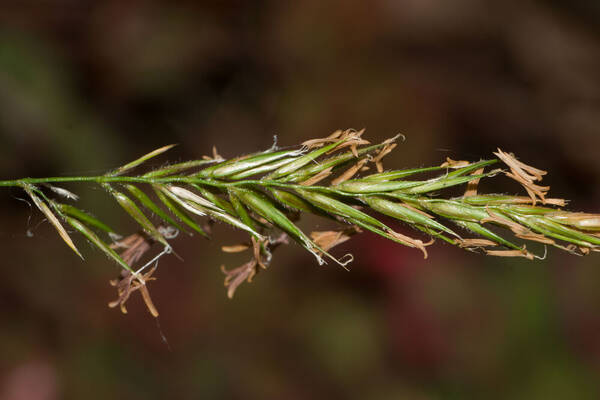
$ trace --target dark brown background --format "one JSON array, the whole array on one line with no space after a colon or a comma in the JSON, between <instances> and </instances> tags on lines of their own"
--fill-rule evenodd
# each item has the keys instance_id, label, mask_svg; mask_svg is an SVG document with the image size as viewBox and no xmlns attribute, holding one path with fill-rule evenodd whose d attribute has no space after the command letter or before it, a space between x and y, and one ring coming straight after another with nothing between
<instances>
[{"instance_id":1,"label":"dark brown background","mask_svg":"<svg viewBox=\"0 0 600 400\"><path fill-rule=\"evenodd\" d=\"M174 161L200 157L214 145L227 157L270 147L274 133L282 145L290 145L343 128L367 128L367 137L377 141L401 132L408 138L387 161L388 168L438 164L447 157L476 160L488 156L499 146L534 165L551 171L546 180L556 195L572 198L571 209L600 212L600 7L596 1L391 0L178 2L64 1L2 1L0 9L0 173L2 178L100 173L167 143L180 143L168 156ZM218 265L236 266L244 258L220 253L219 245L235 243L241 236L219 225L212 241L179 237L173 245L185 261L164 257L151 289L170 348L162 342L159 329L136 295L126 316L105 306L115 296L108 282L117 272L116 266L78 237L87 262L78 261L43 218L18 199L20 191L4 189L1 194L0 339L0 397L4 399L127 399L194 398L295 399L316 398L396 399L475 398L501 399L598 398L600 366L600 256L578 258L552 251L545 262L487 258L436 243L425 263L419 253L365 234L336 249L336 255L351 250L357 259L349 273L335 266L318 267L311 256L295 245L278 251L271 269L240 289L232 302L226 298ZM134 227L101 190L86 184L71 187L83 196L79 204L127 233ZM517 193L519 188L508 183L500 189L483 182L483 189Z\"/></svg>"}]
</instances>

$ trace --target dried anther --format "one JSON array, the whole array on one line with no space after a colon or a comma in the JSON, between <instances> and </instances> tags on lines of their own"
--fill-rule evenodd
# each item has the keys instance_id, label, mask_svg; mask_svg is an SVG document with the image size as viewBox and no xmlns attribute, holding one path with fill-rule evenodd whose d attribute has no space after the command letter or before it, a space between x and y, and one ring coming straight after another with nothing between
<instances>
[{"instance_id":1,"label":"dried anther","mask_svg":"<svg viewBox=\"0 0 600 400\"><path fill-rule=\"evenodd\" d=\"M531 205L532 201L531 197L523 196L513 196L502 199L499 203L502 204L524 204ZM560 207L566 206L568 200L557 198L545 198L545 205L552 205Z\"/></svg>"},{"instance_id":2,"label":"dried anther","mask_svg":"<svg viewBox=\"0 0 600 400\"><path fill-rule=\"evenodd\" d=\"M531 198L533 206L537 203L538 196L544 205L546 202L545 197L550 188L549 186L540 186L533 183L536 181L541 181L543 177L547 172L525 164L517 160L513 154L503 152L500 148L494 154L504 162L510 168L511 172L505 172L506 175L520 183L528 193Z\"/></svg>"},{"instance_id":3,"label":"dried anther","mask_svg":"<svg viewBox=\"0 0 600 400\"><path fill-rule=\"evenodd\" d=\"M364 128L359 131L349 130L344 131L340 137L340 139L345 141L327 153L332 153L346 147L350 147L351 151L355 157L359 158L358 157L357 147L366 144L370 144L370 142L361 138L365 130Z\"/></svg>"},{"instance_id":4,"label":"dried anther","mask_svg":"<svg viewBox=\"0 0 600 400\"><path fill-rule=\"evenodd\" d=\"M226 253L236 253L244 251L248 249L249 245L245 243L240 244L228 246L223 246L222 245L221 250Z\"/></svg>"},{"instance_id":5,"label":"dried anther","mask_svg":"<svg viewBox=\"0 0 600 400\"><path fill-rule=\"evenodd\" d=\"M224 286L227 287L227 294L228 298L232 298L237 288L245 281L251 282L252 279L256 273L256 260L250 260L241 266L236 268L232 270L227 270L224 265L221 265L221 270L226 276L224 282Z\"/></svg>"},{"instance_id":6,"label":"dried anther","mask_svg":"<svg viewBox=\"0 0 600 400\"><path fill-rule=\"evenodd\" d=\"M431 215L425 212L424 211L414 207L407 203L400 203L401 206L417 213L427 218L433 219L434 217Z\"/></svg>"},{"instance_id":7,"label":"dried anther","mask_svg":"<svg viewBox=\"0 0 600 400\"><path fill-rule=\"evenodd\" d=\"M487 255L497 256L502 257L523 257L532 260L536 257L533 254L528 252L525 248L525 247L521 250L487 250L485 251Z\"/></svg>"},{"instance_id":8,"label":"dried anther","mask_svg":"<svg viewBox=\"0 0 600 400\"><path fill-rule=\"evenodd\" d=\"M122 239L110 245L110 248L115 249L125 249L120 255L123 260L129 265L133 265L151 248L153 241L149 236L142 232L138 232Z\"/></svg>"},{"instance_id":9,"label":"dried anther","mask_svg":"<svg viewBox=\"0 0 600 400\"><path fill-rule=\"evenodd\" d=\"M150 313L156 318L159 314L151 299L149 292L146 285L150 281L157 279L151 275L157 270L157 265L143 275L143 280L141 281L128 271L122 270L121 277L119 280L115 279L110 281L111 286L116 287L118 292L118 299L108 304L111 309L119 305L122 312L126 315L127 311L125 304L133 292L137 290L141 292L143 299Z\"/></svg>"},{"instance_id":10,"label":"dried anther","mask_svg":"<svg viewBox=\"0 0 600 400\"><path fill-rule=\"evenodd\" d=\"M210 160L220 162L220 161L224 161L224 159L218 152L216 146L213 146L212 151L212 156L207 156L205 155L201 157L205 160Z\"/></svg>"},{"instance_id":11,"label":"dried anther","mask_svg":"<svg viewBox=\"0 0 600 400\"><path fill-rule=\"evenodd\" d=\"M495 223L499 225L504 226L511 230L515 235L527 235L533 233L529 229L519 224L508 219L498 215L494 213L487 207L486 210L490 217L485 218L480 221L482 223L486 223L490 222Z\"/></svg>"},{"instance_id":12,"label":"dried anther","mask_svg":"<svg viewBox=\"0 0 600 400\"><path fill-rule=\"evenodd\" d=\"M435 239L432 238L429 242L425 243L421 240L412 238L389 229L387 232L393 238L398 240L408 246L416 248L422 251L426 260L428 255L426 247L434 243Z\"/></svg>"},{"instance_id":13,"label":"dried anther","mask_svg":"<svg viewBox=\"0 0 600 400\"><path fill-rule=\"evenodd\" d=\"M479 248L484 247L497 246L497 243L490 240L484 239L456 239L458 243L458 245L462 248Z\"/></svg>"},{"instance_id":14,"label":"dried anther","mask_svg":"<svg viewBox=\"0 0 600 400\"><path fill-rule=\"evenodd\" d=\"M506 176L510 177L521 184L525 189L531 198L533 206L534 204L535 206L538 196L544 205L546 202L545 197L549 190L550 190L550 186L542 186L535 184L531 181L526 180L523 176L514 173L514 172L505 172Z\"/></svg>"},{"instance_id":15,"label":"dried anther","mask_svg":"<svg viewBox=\"0 0 600 400\"><path fill-rule=\"evenodd\" d=\"M307 186L311 186L317 183L331 175L333 167L329 167L310 178L302 182L300 182L300 185Z\"/></svg>"},{"instance_id":16,"label":"dried anther","mask_svg":"<svg viewBox=\"0 0 600 400\"><path fill-rule=\"evenodd\" d=\"M252 237L253 253L254 258L259 266L264 269L267 269L267 265L270 260L270 254L267 247L268 243L268 239L260 240L260 241ZM265 257L263 258L263 252Z\"/></svg>"},{"instance_id":17,"label":"dried anther","mask_svg":"<svg viewBox=\"0 0 600 400\"><path fill-rule=\"evenodd\" d=\"M328 143L334 143L340 140L340 136L343 134L343 130L336 130L330 135L325 138L314 139L308 140L300 144L308 149L321 147Z\"/></svg>"},{"instance_id":18,"label":"dried anther","mask_svg":"<svg viewBox=\"0 0 600 400\"><path fill-rule=\"evenodd\" d=\"M369 160L368 158L364 158L360 160L355 164L338 177L335 179L331 181L331 184L335 186L351 178L360 170L362 170L365 165Z\"/></svg>"},{"instance_id":19,"label":"dried anther","mask_svg":"<svg viewBox=\"0 0 600 400\"><path fill-rule=\"evenodd\" d=\"M271 251L281 244L288 244L287 235L284 234L273 240L258 240L253 237L252 240L253 258L247 262L240 266L231 270L227 270L223 264L220 269L226 275L223 286L227 287L227 294L229 298L232 298L236 290L244 281L251 282L253 278L258 272L259 268L266 269L271 257ZM249 249L249 246L245 246L243 250ZM240 245L239 248L240 249L245 245Z\"/></svg>"},{"instance_id":20,"label":"dried anther","mask_svg":"<svg viewBox=\"0 0 600 400\"><path fill-rule=\"evenodd\" d=\"M384 169L383 168L382 159L394 149L397 145L397 143L394 143L396 138L391 138L384 141L384 147L380 150L378 152L372 160L375 164L378 172L382 173Z\"/></svg>"},{"instance_id":21,"label":"dried anther","mask_svg":"<svg viewBox=\"0 0 600 400\"><path fill-rule=\"evenodd\" d=\"M346 147L350 147L353 154L358 157L357 147L365 144L369 144L370 142L361 138L362 134L366 131L364 129L357 131L349 129L344 131L338 130L332 134L325 138L315 139L309 140L302 143L302 146L308 149L324 147L324 145L332 143L341 142L327 153L329 154Z\"/></svg>"},{"instance_id":22,"label":"dried anther","mask_svg":"<svg viewBox=\"0 0 600 400\"><path fill-rule=\"evenodd\" d=\"M556 242L553 240L540 234L538 234L533 232L529 232L525 234L515 234L516 237L527 240L534 241L545 244L554 245Z\"/></svg>"},{"instance_id":23,"label":"dried anther","mask_svg":"<svg viewBox=\"0 0 600 400\"><path fill-rule=\"evenodd\" d=\"M351 236L362 231L357 227L354 226L347 229L340 231L315 231L311 232L310 236L317 246L321 247L325 252L336 246L349 240Z\"/></svg>"},{"instance_id":24,"label":"dried anther","mask_svg":"<svg viewBox=\"0 0 600 400\"><path fill-rule=\"evenodd\" d=\"M110 284L118 289L118 299L109 303L109 307L113 308L119 305L122 312L127 313L125 305L130 296L134 291L139 290L148 309L154 317L158 317L158 312L151 299L146 284L149 280L157 280L152 276L158 266L154 266L148 273L137 276L126 270L122 270L120 279L111 280ZM131 235L117 242L113 243L110 247L113 249L124 249L120 255L123 260L129 265L133 265L151 248L153 241L149 236L142 232Z\"/></svg>"},{"instance_id":25,"label":"dried anther","mask_svg":"<svg viewBox=\"0 0 600 400\"><path fill-rule=\"evenodd\" d=\"M464 194L463 197L469 197L476 196L477 194L477 188L480 181L480 177L471 181L467 183L467 189ZM484 168L480 168L472 173L471 175L479 175L483 174L484 170Z\"/></svg>"},{"instance_id":26,"label":"dried anther","mask_svg":"<svg viewBox=\"0 0 600 400\"><path fill-rule=\"evenodd\" d=\"M440 165L440 167L445 168L460 168L465 167L470 165L470 162L462 160L458 161L452 159L448 157L447 157L445 162L444 163Z\"/></svg>"},{"instance_id":27,"label":"dried anther","mask_svg":"<svg viewBox=\"0 0 600 400\"><path fill-rule=\"evenodd\" d=\"M493 153L497 156L511 168L526 179L530 181L541 181L543 176L547 174L547 171L541 170L523 163L515 158L513 154L503 152L502 150L498 148L498 152Z\"/></svg>"}]
</instances>

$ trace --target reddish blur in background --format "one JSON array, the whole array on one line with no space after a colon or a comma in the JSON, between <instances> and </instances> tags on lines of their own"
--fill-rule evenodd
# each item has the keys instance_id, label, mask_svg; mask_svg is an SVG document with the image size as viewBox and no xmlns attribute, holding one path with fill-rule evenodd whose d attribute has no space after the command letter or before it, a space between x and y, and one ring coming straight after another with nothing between
<instances>
[{"instance_id":1,"label":"reddish blur in background","mask_svg":"<svg viewBox=\"0 0 600 400\"><path fill-rule=\"evenodd\" d=\"M477 160L499 147L550 173L546 179L555 196L571 198L570 209L600 212L600 3L592 0L554 1L413 0L331 1L215 1L180 3L63 0L59 1L3 1L0 10L0 178L100 173L165 144L180 143L160 162L198 158L216 146L225 158L270 147L276 133L281 145L291 145L344 128L367 128L367 137L375 142L402 132L407 138L387 160L387 168L439 165L446 158ZM137 295L130 300L128 316L106 306L117 295L107 282L118 274L117 267L78 236L86 261L80 261L61 241L51 226L21 200L21 191L4 189L0 192L2 261L0 268L0 399L194 399L199 398L294 399L321 398L386 399L484 398L489 399L594 399L600 397L600 256L574 257L551 250L545 262L484 257L439 243L430 248L430 259L423 261L420 252L365 234L333 250L338 256L352 250L356 259L349 273L334 265L319 268L312 256L294 244L278 250L270 269L239 289L233 301L226 298L219 265L238 266L245 256L220 253L220 244L234 244L244 236L218 224L212 240L178 237L173 244L184 261L164 256L150 291L162 316L155 322ZM98 186L82 184L67 186L82 195L79 204L127 234L135 227ZM483 181L482 190L520 193L521 188L499 177L500 188ZM325 227L321 221L309 218L302 227Z\"/></svg>"}]
</instances>

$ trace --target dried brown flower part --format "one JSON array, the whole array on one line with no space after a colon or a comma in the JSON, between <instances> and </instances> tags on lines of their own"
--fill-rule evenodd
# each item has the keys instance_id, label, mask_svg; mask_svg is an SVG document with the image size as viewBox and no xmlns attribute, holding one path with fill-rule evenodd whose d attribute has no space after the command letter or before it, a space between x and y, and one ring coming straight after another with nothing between
<instances>
[{"instance_id":1,"label":"dried brown flower part","mask_svg":"<svg viewBox=\"0 0 600 400\"><path fill-rule=\"evenodd\" d=\"M338 177L331 181L331 184L335 186L351 178L359 171L363 168L365 164L369 161L368 158L364 158L360 160L355 164Z\"/></svg>"},{"instance_id":2,"label":"dried brown flower part","mask_svg":"<svg viewBox=\"0 0 600 400\"><path fill-rule=\"evenodd\" d=\"M482 223L486 223L490 222L498 224L504 226L508 228L516 235L527 235L533 233L529 229L513 221L503 217L494 213L488 208L486 208L487 214L488 212L489 217L485 218L480 221Z\"/></svg>"},{"instance_id":3,"label":"dried brown flower part","mask_svg":"<svg viewBox=\"0 0 600 400\"><path fill-rule=\"evenodd\" d=\"M456 239L456 240L458 244L461 248L474 248L489 247L493 247L497 246L497 243L490 240L484 239L480 239L476 238L474 239Z\"/></svg>"},{"instance_id":4,"label":"dried brown flower part","mask_svg":"<svg viewBox=\"0 0 600 400\"><path fill-rule=\"evenodd\" d=\"M329 143L334 143L339 140L344 131L340 130L337 130L325 138L320 138L308 140L300 144L308 149L317 148L321 147Z\"/></svg>"},{"instance_id":5,"label":"dried brown flower part","mask_svg":"<svg viewBox=\"0 0 600 400\"><path fill-rule=\"evenodd\" d=\"M226 253L238 253L246 250L249 249L249 245L245 243L241 243L241 244L227 246L223 246L222 245L221 250Z\"/></svg>"},{"instance_id":6,"label":"dried brown flower part","mask_svg":"<svg viewBox=\"0 0 600 400\"><path fill-rule=\"evenodd\" d=\"M516 237L527 240L534 241L545 244L554 245L556 242L553 240L540 234L539 234L532 232L528 232L530 233L522 234L515 234Z\"/></svg>"},{"instance_id":7,"label":"dried brown flower part","mask_svg":"<svg viewBox=\"0 0 600 400\"><path fill-rule=\"evenodd\" d=\"M151 248L153 241L149 236L142 232L138 232L111 244L109 248L116 249L125 249L120 255L123 260L129 265L133 265Z\"/></svg>"},{"instance_id":8,"label":"dried brown flower part","mask_svg":"<svg viewBox=\"0 0 600 400\"><path fill-rule=\"evenodd\" d=\"M155 266L142 276L143 278L143 283L128 271L122 269L121 278L120 280L115 279L110 281L111 286L117 287L118 299L109 303L108 305L111 309L119 305L123 314L128 313L125 305L131 294L137 290L140 291L146 306L151 314L157 318L159 314L151 299L147 286L147 282L157 279L151 275L156 271L157 267Z\"/></svg>"},{"instance_id":9,"label":"dried brown flower part","mask_svg":"<svg viewBox=\"0 0 600 400\"><path fill-rule=\"evenodd\" d=\"M482 223L489 222L494 222L509 228L513 232L516 237L527 240L555 246L556 247L560 248L573 253L577 247L571 249L559 245L552 239L541 234L536 233L525 227L519 224L495 214L488 209L487 210L490 217L481 221Z\"/></svg>"},{"instance_id":10,"label":"dried brown flower part","mask_svg":"<svg viewBox=\"0 0 600 400\"><path fill-rule=\"evenodd\" d=\"M405 243L407 246L416 248L422 251L426 260L429 256L425 247L434 243L435 239L432 238L430 241L425 243L421 240L412 238L389 229L387 232L389 235L398 240Z\"/></svg>"},{"instance_id":11,"label":"dried brown flower part","mask_svg":"<svg viewBox=\"0 0 600 400\"><path fill-rule=\"evenodd\" d=\"M355 234L362 231L357 227L354 226L341 231L314 231L309 234L311 238L317 246L321 247L325 252L336 246L347 241Z\"/></svg>"},{"instance_id":12,"label":"dried brown flower part","mask_svg":"<svg viewBox=\"0 0 600 400\"><path fill-rule=\"evenodd\" d=\"M333 167L329 167L320 172L319 173L304 181L300 182L300 185L307 186L311 186L317 183L331 175Z\"/></svg>"},{"instance_id":13,"label":"dried brown flower part","mask_svg":"<svg viewBox=\"0 0 600 400\"><path fill-rule=\"evenodd\" d=\"M404 203L400 203L401 206L405 208L409 209L415 212L424 216L425 217L433 219L435 217L431 215L424 211L414 207L412 205L402 202Z\"/></svg>"},{"instance_id":14,"label":"dried brown flower part","mask_svg":"<svg viewBox=\"0 0 600 400\"><path fill-rule=\"evenodd\" d=\"M338 129L328 136L328 138L334 139L338 139L339 138L343 135L345 131Z\"/></svg>"},{"instance_id":15,"label":"dried brown flower part","mask_svg":"<svg viewBox=\"0 0 600 400\"><path fill-rule=\"evenodd\" d=\"M378 173L382 173L384 169L383 168L382 159L394 149L398 144L394 142L396 138L391 138L383 142L384 145L382 149L377 152L372 161L375 163Z\"/></svg>"},{"instance_id":16,"label":"dried brown flower part","mask_svg":"<svg viewBox=\"0 0 600 400\"><path fill-rule=\"evenodd\" d=\"M579 256L584 255L584 254L580 252L580 247L576 245L571 243L561 248L564 250L574 255L578 255ZM592 251L594 251L593 248Z\"/></svg>"},{"instance_id":17,"label":"dried brown flower part","mask_svg":"<svg viewBox=\"0 0 600 400\"><path fill-rule=\"evenodd\" d=\"M440 165L440 167L445 168L460 168L468 166L471 164L469 161L462 160L456 161L458 160L454 160L449 157L447 157L445 162L444 163Z\"/></svg>"},{"instance_id":18,"label":"dried brown flower part","mask_svg":"<svg viewBox=\"0 0 600 400\"><path fill-rule=\"evenodd\" d=\"M562 207L566 206L567 202L567 200L558 198L546 198L544 204L548 205L552 205L560 207Z\"/></svg>"},{"instance_id":19,"label":"dried brown flower part","mask_svg":"<svg viewBox=\"0 0 600 400\"><path fill-rule=\"evenodd\" d=\"M218 153L216 146L213 146L212 149L212 153L213 159L218 160L216 159L221 159L222 161L223 157Z\"/></svg>"},{"instance_id":20,"label":"dried brown flower part","mask_svg":"<svg viewBox=\"0 0 600 400\"><path fill-rule=\"evenodd\" d=\"M555 244L554 247L561 249L571 254L579 256L583 256L587 255L592 251L598 251L598 247L593 246L593 247L580 246L573 244L568 244L565 246L557 244ZM587 249L587 251L585 250L583 249Z\"/></svg>"},{"instance_id":21,"label":"dried brown flower part","mask_svg":"<svg viewBox=\"0 0 600 400\"><path fill-rule=\"evenodd\" d=\"M240 266L231 270L227 270L223 264L220 269L226 275L223 286L227 287L227 296L231 299L237 289L244 281L251 282L253 278L258 272L259 268L266 269L271 257L271 252L280 245L289 243L287 235L283 234L273 240L266 239L262 241L252 238L253 259L252 259Z\"/></svg>"},{"instance_id":22,"label":"dried brown flower part","mask_svg":"<svg viewBox=\"0 0 600 400\"><path fill-rule=\"evenodd\" d=\"M343 148L350 147L351 151L354 156L358 158L358 154L357 147L361 145L370 144L370 142L360 137L366 132L364 128L359 131L356 131L351 129L344 131L339 139L345 141L334 148L327 153L328 154L338 151Z\"/></svg>"},{"instance_id":23,"label":"dried brown flower part","mask_svg":"<svg viewBox=\"0 0 600 400\"><path fill-rule=\"evenodd\" d=\"M253 254L254 258L259 266L264 269L267 269L268 260L264 257L269 255L268 254L264 255L262 254L268 252L268 239L258 240L252 236Z\"/></svg>"},{"instance_id":24,"label":"dried brown flower part","mask_svg":"<svg viewBox=\"0 0 600 400\"><path fill-rule=\"evenodd\" d=\"M255 219L259 222L265 226L269 227L273 226L271 222L270 222L262 216L253 214L253 218Z\"/></svg>"},{"instance_id":25,"label":"dried brown flower part","mask_svg":"<svg viewBox=\"0 0 600 400\"><path fill-rule=\"evenodd\" d=\"M216 146L213 146L212 149L212 156L205 156L207 155L202 156L202 159L206 160L223 161L224 159L218 152Z\"/></svg>"},{"instance_id":26,"label":"dried brown flower part","mask_svg":"<svg viewBox=\"0 0 600 400\"><path fill-rule=\"evenodd\" d=\"M121 270L121 279L109 281L111 285L117 287L118 295L118 299L109 303L109 307L113 308L119 305L122 312L127 313L125 306L126 302L134 291L139 290L148 309L154 317L158 317L158 312L150 297L146 284L150 280L157 280L151 275L156 271L156 266L147 273L141 276L136 276L126 270ZM129 265L134 265L151 247L154 240L143 232L139 232L128 236L110 245L111 249L124 249L119 256Z\"/></svg>"},{"instance_id":27,"label":"dried brown flower part","mask_svg":"<svg viewBox=\"0 0 600 400\"><path fill-rule=\"evenodd\" d=\"M528 252L525 247L521 250L484 250L487 255L503 257L523 257L532 260L536 257L532 253Z\"/></svg>"},{"instance_id":28,"label":"dried brown flower part","mask_svg":"<svg viewBox=\"0 0 600 400\"><path fill-rule=\"evenodd\" d=\"M498 152L494 153L497 156L511 168L518 172L518 174L531 181L541 181L543 176L547 174L547 171L542 170L526 164L516 159L514 155L510 153L506 153L498 148Z\"/></svg>"},{"instance_id":29,"label":"dried brown flower part","mask_svg":"<svg viewBox=\"0 0 600 400\"><path fill-rule=\"evenodd\" d=\"M327 137L323 138L313 139L303 142L302 146L307 149L310 149L322 147L327 144L342 142L326 153L326 154L330 154L350 146L350 148L355 157L358 157L358 152L357 147L366 144L370 144L370 142L361 138L362 135L365 131L364 127L361 131L357 131L353 129L348 129L344 131L338 130Z\"/></svg>"},{"instance_id":30,"label":"dried brown flower part","mask_svg":"<svg viewBox=\"0 0 600 400\"><path fill-rule=\"evenodd\" d=\"M532 201L531 197L523 196L514 196L510 198L503 199L503 204L524 204L531 205ZM544 204L548 205L552 205L560 207L566 206L568 200L557 198L546 198Z\"/></svg>"},{"instance_id":31,"label":"dried brown flower part","mask_svg":"<svg viewBox=\"0 0 600 400\"><path fill-rule=\"evenodd\" d=\"M142 284L139 284L139 289L142 296L144 302L147 308L151 314L155 318L159 316L159 314L151 299L146 283ZM151 280L155 280L157 278L150 278ZM148 272L150 273L155 272L152 270Z\"/></svg>"},{"instance_id":32,"label":"dried brown flower part","mask_svg":"<svg viewBox=\"0 0 600 400\"><path fill-rule=\"evenodd\" d=\"M510 177L521 184L525 189L531 198L533 205L536 205L538 198L542 201L543 204L547 204L546 203L545 197L549 190L550 190L550 186L541 186L527 180L523 176L519 175L509 172L505 172L506 176Z\"/></svg>"},{"instance_id":33,"label":"dried brown flower part","mask_svg":"<svg viewBox=\"0 0 600 400\"><path fill-rule=\"evenodd\" d=\"M545 196L550 189L550 186L541 186L534 183L536 181L541 181L543 177L547 172L525 164L517 160L513 154L503 152L502 150L498 148L498 152L493 153L500 159L510 168L511 172L505 172L506 175L520 183L525 189L531 198L533 206L535 205L538 199L542 201L543 204L546 204Z\"/></svg>"},{"instance_id":34,"label":"dried brown flower part","mask_svg":"<svg viewBox=\"0 0 600 400\"><path fill-rule=\"evenodd\" d=\"M226 276L224 282L224 286L227 287L227 295L229 299L233 298L235 292L240 285L245 281L251 282L252 278L256 273L256 260L250 260L241 266L236 268L232 270L227 270L224 265L221 265L221 270Z\"/></svg>"},{"instance_id":35,"label":"dried brown flower part","mask_svg":"<svg viewBox=\"0 0 600 400\"><path fill-rule=\"evenodd\" d=\"M466 191L465 192L463 196L464 197L469 197L477 195L477 188L480 181L480 178L478 178L468 182ZM484 168L480 168L473 172L471 175L480 175L484 172Z\"/></svg>"}]
</instances>

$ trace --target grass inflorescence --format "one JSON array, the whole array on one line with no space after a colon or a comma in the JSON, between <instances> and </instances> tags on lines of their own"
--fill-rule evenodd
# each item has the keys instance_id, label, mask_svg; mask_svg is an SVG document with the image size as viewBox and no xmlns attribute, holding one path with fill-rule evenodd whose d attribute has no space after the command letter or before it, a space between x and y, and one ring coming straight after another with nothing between
<instances>
[{"instance_id":1,"label":"grass inflorescence","mask_svg":"<svg viewBox=\"0 0 600 400\"><path fill-rule=\"evenodd\" d=\"M549 186L542 186L541 181L546 172L523 163L513 155L498 149L494 158L475 162L447 160L439 166L385 171L382 159L396 147L399 136L374 145L362 137L364 130L339 130L324 138L310 140L293 149L280 149L275 146L265 151L225 160L213 148L213 154L202 159L168 165L142 174L132 174L133 170L170 149L172 145L162 147L101 176L30 178L0 182L0 186L18 186L24 190L71 249L82 257L65 226L73 228L121 267L121 278L110 282L117 288L119 296L110 306L118 306L126 313L125 303L132 292L139 290L152 314L158 316L145 284L152 279L158 257L172 252L170 241L181 231L209 236L211 222L220 221L247 232L250 238L247 243L223 247L224 252L252 251L252 258L240 267L230 270L223 268L229 298L243 281L251 281L257 272L268 267L273 249L292 240L313 254L320 265L331 261L344 267L353 260L350 254L338 258L329 253L330 249L362 231L369 231L405 246L417 249L427 258L428 248L437 239L470 251L505 257L544 258L528 250L525 242L538 242L579 256L600 251L600 215L565 211L566 200L548 197ZM141 231L121 239L107 224L72 204L78 197L65 189L54 185L62 182L95 182L108 192L139 226ZM478 193L478 182L504 175L520 184L528 196ZM302 213L314 214L341 223L340 230L304 233L295 223ZM391 217L421 232L417 237L398 232L384 222ZM144 265L136 265L154 243L163 247L161 252ZM448 198L440 195L447 188L464 186L463 196Z\"/></svg>"}]
</instances>

